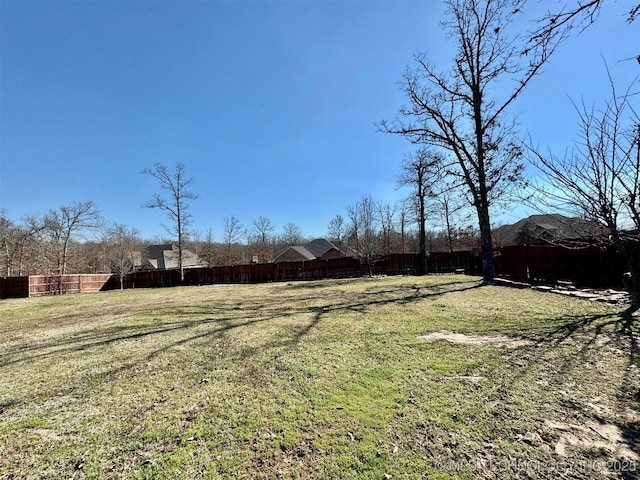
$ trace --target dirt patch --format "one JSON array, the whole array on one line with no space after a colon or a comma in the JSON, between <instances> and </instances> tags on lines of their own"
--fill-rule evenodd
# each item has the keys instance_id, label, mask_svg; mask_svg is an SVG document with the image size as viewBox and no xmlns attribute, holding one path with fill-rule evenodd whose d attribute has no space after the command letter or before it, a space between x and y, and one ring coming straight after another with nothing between
<instances>
[{"instance_id":1,"label":"dirt patch","mask_svg":"<svg viewBox=\"0 0 640 480\"><path fill-rule=\"evenodd\" d=\"M571 457L575 452L586 451L597 452L610 459L626 459L636 465L640 460L640 455L634 451L634 445L639 441L638 432L610 423L588 421L583 424L557 422L546 420L545 425L548 431L554 431L558 434L555 444L555 454L561 457Z\"/></svg>"},{"instance_id":2,"label":"dirt patch","mask_svg":"<svg viewBox=\"0 0 640 480\"><path fill-rule=\"evenodd\" d=\"M428 343L440 341L445 341L450 343L472 345L494 345L503 346L509 348L515 348L534 344L529 340L517 337L510 337L502 335L470 335L447 331L440 331L418 337Z\"/></svg>"}]
</instances>

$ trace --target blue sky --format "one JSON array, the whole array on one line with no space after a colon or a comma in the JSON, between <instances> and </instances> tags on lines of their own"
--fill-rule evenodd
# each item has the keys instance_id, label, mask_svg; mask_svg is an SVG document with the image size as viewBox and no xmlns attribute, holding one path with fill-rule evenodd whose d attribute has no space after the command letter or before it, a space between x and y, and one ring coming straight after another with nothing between
<instances>
[{"instance_id":1,"label":"blue sky","mask_svg":"<svg viewBox=\"0 0 640 480\"><path fill-rule=\"evenodd\" d=\"M162 212L141 208L159 190L156 181L140 172L158 161L170 167L183 162L198 197L191 205L195 230L204 235L210 228L216 240L222 240L223 217L234 215L247 227L260 216L270 218L278 233L288 221L297 224L306 236L324 236L330 219L367 193L380 202L393 203L405 194L394 187L400 160L415 148L405 140L378 132L375 123L393 117L406 100L398 84L405 67L414 65L415 53L426 52L434 63L447 69L452 52L439 25L445 9L440 1L96 1L0 1L0 208L13 220L77 201L94 201L106 219L138 229L145 238L165 235ZM629 26L625 20L630 1L608 1L595 26L566 41L510 112L518 117L521 132L561 153L576 139L576 117L568 96L589 103L605 100L608 90L603 56L618 84L625 87L640 73L640 65L630 58L640 54L639 22ZM494 222L518 221L521 209L494 216ZM552 2L533 3L541 11Z\"/></svg>"}]
</instances>

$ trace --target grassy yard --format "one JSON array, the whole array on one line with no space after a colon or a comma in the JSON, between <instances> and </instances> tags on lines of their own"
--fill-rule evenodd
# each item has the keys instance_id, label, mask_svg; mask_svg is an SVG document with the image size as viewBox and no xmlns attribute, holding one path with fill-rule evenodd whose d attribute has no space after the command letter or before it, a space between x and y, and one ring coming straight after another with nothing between
<instances>
[{"instance_id":1,"label":"grassy yard","mask_svg":"<svg viewBox=\"0 0 640 480\"><path fill-rule=\"evenodd\" d=\"M479 286L478 278L462 276L427 276L252 285L232 285L118 291L95 294L0 301L0 479L27 478L336 478L396 479L439 478L640 478L640 322L636 313L543 292Z\"/></svg>"}]
</instances>

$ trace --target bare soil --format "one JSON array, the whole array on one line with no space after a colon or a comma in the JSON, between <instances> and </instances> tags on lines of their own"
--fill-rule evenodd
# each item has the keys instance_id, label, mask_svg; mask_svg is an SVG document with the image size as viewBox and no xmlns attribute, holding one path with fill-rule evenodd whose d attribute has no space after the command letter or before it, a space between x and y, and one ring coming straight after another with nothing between
<instances>
[{"instance_id":1,"label":"bare soil","mask_svg":"<svg viewBox=\"0 0 640 480\"><path fill-rule=\"evenodd\" d=\"M511 337L500 335L470 335L448 331L441 331L418 337L428 343L439 341L445 341L450 343L472 345L489 345L489 344L513 348L520 347L533 344L533 342L528 340L517 337Z\"/></svg>"}]
</instances>

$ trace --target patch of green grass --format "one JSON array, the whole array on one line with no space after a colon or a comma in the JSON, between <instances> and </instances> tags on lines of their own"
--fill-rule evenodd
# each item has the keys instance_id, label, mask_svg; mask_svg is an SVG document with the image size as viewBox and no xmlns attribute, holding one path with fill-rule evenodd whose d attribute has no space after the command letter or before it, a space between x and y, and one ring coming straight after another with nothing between
<instances>
[{"instance_id":1,"label":"patch of green grass","mask_svg":"<svg viewBox=\"0 0 640 480\"><path fill-rule=\"evenodd\" d=\"M123 291L60 297L0 301L0 478L366 478L513 478L513 472L488 467L510 459L556 461L555 444L575 424L595 419L637 432L632 413L639 409L633 395L639 388L637 315L588 302L539 292L480 286L477 278L461 276L431 276L338 280L287 284L235 285ZM499 335L529 341L513 346L496 343L459 344L442 341L427 343L418 337L445 330L477 337ZM612 456L595 443L575 446L577 460ZM627 432L627 453L635 448L637 438ZM592 472L575 472L573 478L593 478ZM568 425L565 430L547 427L563 422ZM556 478L550 473L536 478Z\"/></svg>"}]
</instances>

